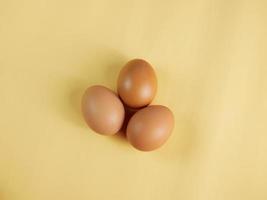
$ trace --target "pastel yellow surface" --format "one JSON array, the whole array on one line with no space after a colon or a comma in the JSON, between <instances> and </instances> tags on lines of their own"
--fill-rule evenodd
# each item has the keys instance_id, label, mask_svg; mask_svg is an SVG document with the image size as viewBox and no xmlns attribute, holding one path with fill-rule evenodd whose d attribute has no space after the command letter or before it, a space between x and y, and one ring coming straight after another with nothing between
<instances>
[{"instance_id":1,"label":"pastel yellow surface","mask_svg":"<svg viewBox=\"0 0 267 200\"><path fill-rule=\"evenodd\" d=\"M263 0L203 0L199 1L183 0L105 0L0 0L0 7L0 200L9 200L140 200L267 200L267 194L267 8L267 2ZM92 84L103 84L115 90L118 72L126 61L135 57L147 59L156 69L159 85L157 96L153 103L168 105L173 111L176 118L176 126L171 137L164 147L151 153L140 152L134 149L120 136L106 137L95 134L85 124L80 113L80 101L83 91Z\"/></svg>"}]
</instances>

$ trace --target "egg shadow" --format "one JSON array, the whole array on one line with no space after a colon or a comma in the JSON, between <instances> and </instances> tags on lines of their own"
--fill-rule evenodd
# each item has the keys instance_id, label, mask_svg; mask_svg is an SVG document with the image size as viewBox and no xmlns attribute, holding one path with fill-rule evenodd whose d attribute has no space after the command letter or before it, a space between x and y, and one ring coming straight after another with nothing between
<instances>
[{"instance_id":1,"label":"egg shadow","mask_svg":"<svg viewBox=\"0 0 267 200\"><path fill-rule=\"evenodd\" d=\"M122 128L121 129L116 135L120 140L126 141L127 140L126 129L127 131L127 126L132 116L139 110L141 109L137 109L131 108L129 107L124 104L125 113L125 117Z\"/></svg>"}]
</instances>

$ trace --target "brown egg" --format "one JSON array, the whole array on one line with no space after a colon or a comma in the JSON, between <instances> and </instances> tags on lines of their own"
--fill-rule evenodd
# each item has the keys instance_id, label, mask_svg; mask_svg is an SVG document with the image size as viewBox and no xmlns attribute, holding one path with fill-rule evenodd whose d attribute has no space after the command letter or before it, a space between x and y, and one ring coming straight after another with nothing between
<instances>
[{"instance_id":1,"label":"brown egg","mask_svg":"<svg viewBox=\"0 0 267 200\"><path fill-rule=\"evenodd\" d=\"M151 103L156 93L157 87L157 82L156 75L153 69L149 63L144 60L140 59L135 59L130 61L124 66L119 75L117 85L118 89L118 93L121 98L126 105L133 108L137 108L145 106Z\"/></svg>"},{"instance_id":2,"label":"brown egg","mask_svg":"<svg viewBox=\"0 0 267 200\"><path fill-rule=\"evenodd\" d=\"M98 133L105 135L112 135L118 132L121 128L123 124L125 113L124 107L122 103L116 94L111 90L102 86L92 86L87 89L84 94L82 100L82 112L85 120L91 129Z\"/></svg>"},{"instance_id":3,"label":"brown egg","mask_svg":"<svg viewBox=\"0 0 267 200\"><path fill-rule=\"evenodd\" d=\"M134 147L142 151L149 151L154 150L158 148L164 144L169 137L174 126L174 117L170 109L164 106L158 105L153 105L142 109L135 113L128 123L127 130L127 138Z\"/></svg>"}]
</instances>

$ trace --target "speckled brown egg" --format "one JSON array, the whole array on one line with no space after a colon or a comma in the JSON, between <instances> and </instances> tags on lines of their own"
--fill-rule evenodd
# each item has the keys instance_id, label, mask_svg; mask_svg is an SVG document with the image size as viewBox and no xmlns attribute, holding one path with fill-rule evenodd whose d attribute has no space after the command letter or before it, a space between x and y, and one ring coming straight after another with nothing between
<instances>
[{"instance_id":1,"label":"speckled brown egg","mask_svg":"<svg viewBox=\"0 0 267 200\"><path fill-rule=\"evenodd\" d=\"M156 75L152 67L149 63L144 60L140 59L133 59L127 63L121 70L118 78L117 87L118 93L123 102L128 106L133 108L137 108L145 106L151 103L156 93L157 87L157 82Z\"/></svg>"},{"instance_id":2,"label":"speckled brown egg","mask_svg":"<svg viewBox=\"0 0 267 200\"><path fill-rule=\"evenodd\" d=\"M143 151L151 151L156 149L162 146L167 140L171 134L174 126L174 117L170 109L164 106L158 105L153 105L142 109L135 113L130 120L128 124L126 134L127 134L127 138L132 145L137 149Z\"/></svg>"},{"instance_id":3,"label":"speckled brown egg","mask_svg":"<svg viewBox=\"0 0 267 200\"><path fill-rule=\"evenodd\" d=\"M124 107L118 96L111 90L105 87L101 86L92 86L87 89L84 94L82 100L82 112L85 120L89 127L96 132L100 134L107 135L112 135L118 132L121 128L123 124L125 113Z\"/></svg>"}]
</instances>

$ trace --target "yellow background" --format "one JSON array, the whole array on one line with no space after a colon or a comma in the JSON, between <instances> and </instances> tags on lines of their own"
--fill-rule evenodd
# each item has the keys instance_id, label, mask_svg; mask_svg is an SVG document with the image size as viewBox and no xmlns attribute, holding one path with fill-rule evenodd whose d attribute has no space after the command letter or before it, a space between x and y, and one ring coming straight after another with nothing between
<instances>
[{"instance_id":1,"label":"yellow background","mask_svg":"<svg viewBox=\"0 0 267 200\"><path fill-rule=\"evenodd\" d=\"M99 200L111 199L139 200L267 200L267 54L267 3L263 0L203 0L199 1L185 0L105 0L0 0L0 200ZM176 126L170 139L162 149L149 153L145 153L134 150L121 136L106 137L95 134L85 124L80 113L80 101L83 91L92 84L103 84L114 89L118 72L126 61L135 57L147 59L156 69L159 85L157 96L153 103L168 105L173 111L176 118Z\"/></svg>"}]
</instances>

